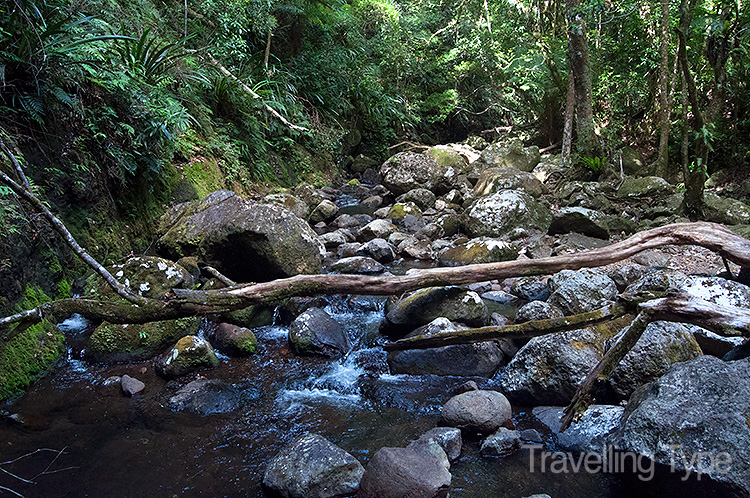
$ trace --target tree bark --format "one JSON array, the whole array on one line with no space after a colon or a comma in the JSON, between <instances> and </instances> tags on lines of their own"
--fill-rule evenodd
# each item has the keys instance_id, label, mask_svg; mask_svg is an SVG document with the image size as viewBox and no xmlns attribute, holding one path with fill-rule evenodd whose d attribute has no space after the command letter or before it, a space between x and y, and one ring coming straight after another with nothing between
<instances>
[{"instance_id":1,"label":"tree bark","mask_svg":"<svg viewBox=\"0 0 750 498\"><path fill-rule=\"evenodd\" d=\"M562 166L567 167L571 166L571 154L573 131L573 123L575 112L575 86L572 71L568 78L568 85L566 101L563 139L561 157Z\"/></svg>"},{"instance_id":2,"label":"tree bark","mask_svg":"<svg viewBox=\"0 0 750 498\"><path fill-rule=\"evenodd\" d=\"M578 138L578 151L581 156L594 158L601 156L601 148L594 129L592 83L589 60L589 53L586 32L585 20L581 14L579 0L566 0L566 16L568 23L568 46L569 58L574 81L576 108L576 126Z\"/></svg>"},{"instance_id":3,"label":"tree bark","mask_svg":"<svg viewBox=\"0 0 750 498\"><path fill-rule=\"evenodd\" d=\"M669 46L670 42L669 29L670 16L669 15L669 0L661 0L661 14L660 61L659 90L659 120L660 136L656 170L657 176L666 177L668 174L668 147L670 128L670 116L671 112L670 95L670 86L673 76L670 72L669 61Z\"/></svg>"}]
</instances>

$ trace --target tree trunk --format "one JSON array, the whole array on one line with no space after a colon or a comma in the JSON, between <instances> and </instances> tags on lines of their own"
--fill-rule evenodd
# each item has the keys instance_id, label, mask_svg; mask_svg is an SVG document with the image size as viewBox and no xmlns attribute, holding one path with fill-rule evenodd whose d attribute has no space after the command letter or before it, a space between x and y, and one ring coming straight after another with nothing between
<instances>
[{"instance_id":1,"label":"tree trunk","mask_svg":"<svg viewBox=\"0 0 750 498\"><path fill-rule=\"evenodd\" d=\"M568 23L568 46L570 65L574 80L576 108L576 124L578 140L577 150L581 156L593 158L601 156L601 149L594 128L592 85L585 21L579 11L579 0L566 0L566 16Z\"/></svg>"},{"instance_id":2,"label":"tree trunk","mask_svg":"<svg viewBox=\"0 0 750 498\"><path fill-rule=\"evenodd\" d=\"M575 112L575 92L574 79L571 72L568 79L568 85L566 103L564 125L564 130L562 146L561 161L563 166L568 167L571 165L571 153L573 130L573 123Z\"/></svg>"},{"instance_id":3,"label":"tree trunk","mask_svg":"<svg viewBox=\"0 0 750 498\"><path fill-rule=\"evenodd\" d=\"M670 129L670 120L671 108L669 95L672 76L669 65L669 45L670 41L669 30L669 0L661 0L661 20L660 57L659 100L659 123L660 133L659 146L656 169L657 176L666 177L668 174L668 145Z\"/></svg>"}]
</instances>

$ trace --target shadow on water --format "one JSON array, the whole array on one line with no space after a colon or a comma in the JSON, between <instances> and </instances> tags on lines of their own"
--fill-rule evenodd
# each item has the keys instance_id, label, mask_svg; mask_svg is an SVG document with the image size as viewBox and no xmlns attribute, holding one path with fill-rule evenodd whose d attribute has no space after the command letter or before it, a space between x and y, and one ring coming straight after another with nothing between
<instances>
[{"instance_id":1,"label":"shadow on water","mask_svg":"<svg viewBox=\"0 0 750 498\"><path fill-rule=\"evenodd\" d=\"M256 329L260 351L249 358L224 359L219 367L170 382L155 375L153 361L122 365L91 365L70 355L54 373L35 384L24 396L5 408L13 415L0 420L0 461L9 461L43 447L64 452L42 451L1 467L7 471L35 482L29 484L0 471L0 484L27 497L141 497L149 496L263 497L260 481L268 461L289 441L307 431L318 432L365 463L382 446L403 446L436 425L440 407L454 388L468 379L452 377L389 375L383 350L379 348L377 330L383 318L383 300L370 298L334 298L327 309L344 327L355 350L340 361L295 357L288 348L286 327L267 327ZM451 497L519 497L544 492L556 498L655 496L714 496L704 482L682 482L662 468L652 482L642 483L633 475L530 473L528 449L508 459L480 459L477 440L468 442L460 460L453 465ZM201 377L229 382L241 394L236 410L206 416L170 410L169 400L184 384ZM121 394L119 384L109 378L128 374L146 382L146 391L130 399ZM518 429L534 426L526 412L518 411L514 418Z\"/></svg>"}]
</instances>

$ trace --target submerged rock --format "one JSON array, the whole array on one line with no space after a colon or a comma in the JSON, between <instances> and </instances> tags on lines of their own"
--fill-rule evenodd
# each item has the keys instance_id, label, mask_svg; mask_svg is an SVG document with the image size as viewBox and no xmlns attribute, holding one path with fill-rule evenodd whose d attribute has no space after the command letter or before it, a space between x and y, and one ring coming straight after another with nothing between
<instances>
[{"instance_id":1,"label":"submerged rock","mask_svg":"<svg viewBox=\"0 0 750 498\"><path fill-rule=\"evenodd\" d=\"M357 492L365 468L350 454L336 446L320 435L309 433L301 436L284 447L270 462L264 474L262 484L271 495L287 498L340 498L350 496Z\"/></svg>"},{"instance_id":2,"label":"submerged rock","mask_svg":"<svg viewBox=\"0 0 750 498\"><path fill-rule=\"evenodd\" d=\"M675 365L661 378L637 390L631 398L617 430L610 439L620 449L645 455L664 465L672 465L679 471L701 472L717 482L726 484L735 492L744 496L750 494L750 359L728 362L709 356L702 356L697 359Z\"/></svg>"},{"instance_id":3,"label":"submerged rock","mask_svg":"<svg viewBox=\"0 0 750 498\"><path fill-rule=\"evenodd\" d=\"M520 432L514 430L510 430L504 427L500 427L496 432L486 438L481 444L480 453L482 456L495 457L507 457L520 450L521 442Z\"/></svg>"},{"instance_id":4,"label":"submerged rock","mask_svg":"<svg viewBox=\"0 0 750 498\"><path fill-rule=\"evenodd\" d=\"M145 384L141 381L128 375L123 375L121 379L121 388L124 394L128 396L132 396L141 392L145 389Z\"/></svg>"},{"instance_id":5,"label":"submerged rock","mask_svg":"<svg viewBox=\"0 0 750 498\"><path fill-rule=\"evenodd\" d=\"M305 356L322 356L330 358L336 358L345 354L349 348L348 342L342 325L332 318L322 309L313 307L305 311L292 322L289 333L289 343L295 353Z\"/></svg>"},{"instance_id":6,"label":"submerged rock","mask_svg":"<svg viewBox=\"0 0 750 498\"><path fill-rule=\"evenodd\" d=\"M156 367L158 372L163 375L169 377L178 377L205 367L214 367L218 365L219 361L210 344L204 339L197 336L190 335L182 338L168 351L157 361Z\"/></svg>"},{"instance_id":7,"label":"submerged rock","mask_svg":"<svg viewBox=\"0 0 750 498\"><path fill-rule=\"evenodd\" d=\"M257 395L252 389L239 387L216 379L200 379L191 382L178 390L176 394L169 399L169 405L173 410L190 412L206 416L212 414L231 412L239 408L245 400Z\"/></svg>"},{"instance_id":8,"label":"submerged rock","mask_svg":"<svg viewBox=\"0 0 750 498\"><path fill-rule=\"evenodd\" d=\"M215 267L234 280L243 282L264 281L301 274L319 273L322 266L322 247L315 234L307 223L279 205L259 203L243 199L229 191L216 191L201 201L183 205L165 216L162 222L164 233L157 243L157 250L168 257L175 258L192 255Z\"/></svg>"},{"instance_id":9,"label":"submerged rock","mask_svg":"<svg viewBox=\"0 0 750 498\"><path fill-rule=\"evenodd\" d=\"M440 420L441 425L458 428L470 432L486 434L494 432L510 419L512 415L511 405L504 395L496 391L476 390L457 395L449 399L442 408Z\"/></svg>"}]
</instances>

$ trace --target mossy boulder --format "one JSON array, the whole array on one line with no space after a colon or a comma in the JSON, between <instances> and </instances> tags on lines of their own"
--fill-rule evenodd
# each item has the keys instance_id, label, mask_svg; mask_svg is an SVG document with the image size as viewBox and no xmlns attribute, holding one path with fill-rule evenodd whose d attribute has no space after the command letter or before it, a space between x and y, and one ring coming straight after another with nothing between
<instances>
[{"instance_id":1,"label":"mossy boulder","mask_svg":"<svg viewBox=\"0 0 750 498\"><path fill-rule=\"evenodd\" d=\"M171 225L157 242L157 250L162 254L173 259L193 254L236 281L266 281L301 274L319 273L322 267L322 253L324 249L308 224L288 210L278 205L264 204L246 200L229 191L216 191L201 201L187 205Z\"/></svg>"},{"instance_id":2,"label":"mossy boulder","mask_svg":"<svg viewBox=\"0 0 750 498\"><path fill-rule=\"evenodd\" d=\"M169 260L158 257L143 256L130 258L123 264L110 266L107 270L121 283L133 293L147 298L162 299L172 288L189 288L193 286L194 282L193 276L183 267ZM99 275L94 274L88 277L84 291L84 297L101 300L117 300L121 299Z\"/></svg>"},{"instance_id":3,"label":"mossy boulder","mask_svg":"<svg viewBox=\"0 0 750 498\"><path fill-rule=\"evenodd\" d=\"M246 356L255 353L257 345L257 340L255 335L250 329L227 323L219 323L209 332L209 339L214 346L221 351L232 356Z\"/></svg>"},{"instance_id":4,"label":"mossy boulder","mask_svg":"<svg viewBox=\"0 0 750 498\"><path fill-rule=\"evenodd\" d=\"M459 244L449 249L441 254L439 260L442 266L460 266L478 263L488 263L515 260L520 250L515 246L506 242L490 238L482 237L473 239L465 243Z\"/></svg>"},{"instance_id":5,"label":"mossy boulder","mask_svg":"<svg viewBox=\"0 0 750 498\"><path fill-rule=\"evenodd\" d=\"M401 152L388 159L380 168L383 185L397 196L416 188L424 188L440 194L438 187L440 183L450 182L457 174L451 167L442 166L432 155L409 152Z\"/></svg>"},{"instance_id":6,"label":"mossy boulder","mask_svg":"<svg viewBox=\"0 0 750 498\"><path fill-rule=\"evenodd\" d=\"M661 177L651 177L640 177L642 178L627 177L616 193L620 197L629 199L638 198L644 198L665 197L674 193L674 187Z\"/></svg>"},{"instance_id":7,"label":"mossy boulder","mask_svg":"<svg viewBox=\"0 0 750 498\"><path fill-rule=\"evenodd\" d=\"M402 221L407 215L411 215L416 217L420 217L422 213L419 207L415 203L411 202L406 202L404 203L397 203L389 210L388 217L389 218L395 221Z\"/></svg>"},{"instance_id":8,"label":"mossy boulder","mask_svg":"<svg viewBox=\"0 0 750 498\"><path fill-rule=\"evenodd\" d=\"M197 333L201 321L195 317L188 317L174 320L151 322L143 324L114 324L105 322L98 326L88 339L85 349L86 356L94 361L105 362L120 362L142 360L150 358L162 352L177 340L184 336Z\"/></svg>"},{"instance_id":9,"label":"mossy boulder","mask_svg":"<svg viewBox=\"0 0 750 498\"><path fill-rule=\"evenodd\" d=\"M738 225L750 223L750 206L738 200L719 196L711 192L704 192L705 210L705 220L730 225Z\"/></svg>"},{"instance_id":10,"label":"mossy boulder","mask_svg":"<svg viewBox=\"0 0 750 498\"><path fill-rule=\"evenodd\" d=\"M518 190L523 191L537 198L549 192L548 188L538 179L532 173L521 171L515 168L504 167L506 168L495 167L484 170L481 174L474 188L474 192L476 196L483 196L499 192L505 190Z\"/></svg>"},{"instance_id":11,"label":"mossy boulder","mask_svg":"<svg viewBox=\"0 0 750 498\"><path fill-rule=\"evenodd\" d=\"M434 287L418 290L397 301L388 301L386 308L386 320L383 325L383 332L394 336L403 335L440 317L474 326L482 326L487 324L489 320L489 314L485 304L478 294L462 287L451 286L447 287Z\"/></svg>"},{"instance_id":12,"label":"mossy boulder","mask_svg":"<svg viewBox=\"0 0 750 498\"><path fill-rule=\"evenodd\" d=\"M485 164L488 167L496 167L513 168L530 173L541 160L541 155L537 146L524 147L521 140L516 139L506 143L499 143L493 144L483 150L478 162Z\"/></svg>"},{"instance_id":13,"label":"mossy boulder","mask_svg":"<svg viewBox=\"0 0 750 498\"><path fill-rule=\"evenodd\" d=\"M65 339L63 333L47 319L38 324L33 325L9 341L0 345L0 401L19 393L51 368L57 361L64 349L64 343Z\"/></svg>"},{"instance_id":14,"label":"mossy boulder","mask_svg":"<svg viewBox=\"0 0 750 498\"><path fill-rule=\"evenodd\" d=\"M209 342L202 338L194 335L189 335L182 338L170 349L161 356L157 362L156 368L159 373L164 376L173 378L182 376L202 368L211 368L217 366L219 361Z\"/></svg>"},{"instance_id":15,"label":"mossy boulder","mask_svg":"<svg viewBox=\"0 0 750 498\"><path fill-rule=\"evenodd\" d=\"M551 214L549 208L526 193L518 190L507 190L479 198L467 209L462 220L465 231L472 237L499 237L519 227L547 232L551 221Z\"/></svg>"}]
</instances>

